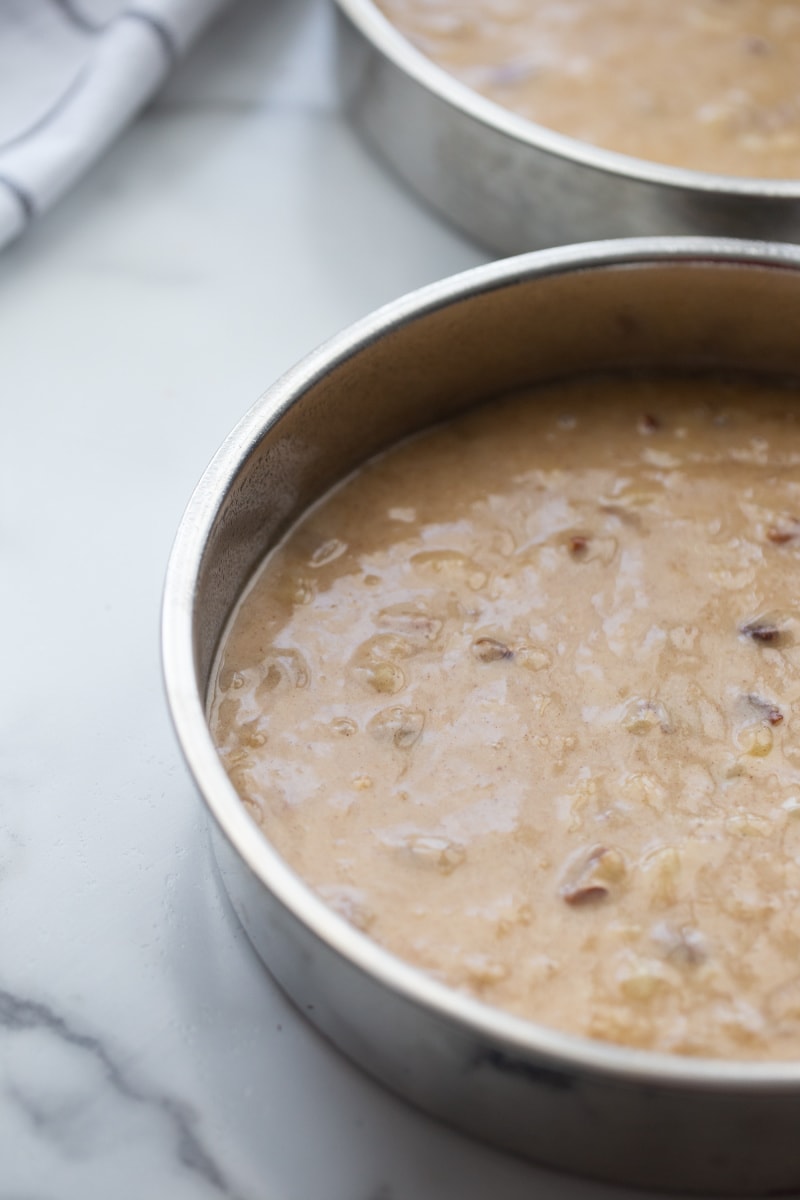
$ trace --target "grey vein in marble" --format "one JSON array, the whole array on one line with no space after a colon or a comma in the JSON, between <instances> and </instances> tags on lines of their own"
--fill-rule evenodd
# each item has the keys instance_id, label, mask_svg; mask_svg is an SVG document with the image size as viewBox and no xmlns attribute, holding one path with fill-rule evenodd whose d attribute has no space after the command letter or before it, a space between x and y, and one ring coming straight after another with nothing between
<instances>
[{"instance_id":1,"label":"grey vein in marble","mask_svg":"<svg viewBox=\"0 0 800 1200\"><path fill-rule=\"evenodd\" d=\"M0 1030L15 1034L44 1031L65 1045L76 1049L100 1071L113 1092L126 1101L145 1106L159 1114L170 1130L178 1162L220 1195L235 1200L245 1200L244 1196L229 1179L203 1141L197 1129L197 1119L190 1105L164 1092L149 1091L131 1080L100 1039L79 1031L46 1005L0 990ZM38 1136L61 1144L61 1150L74 1153L75 1147L70 1145L70 1125L75 1123L75 1111L53 1103L46 1093L34 1094L34 1089L6 1082L1 1091L6 1100L24 1114ZM0 1200L12 1200L9 1195L0 1193Z\"/></svg>"}]
</instances>

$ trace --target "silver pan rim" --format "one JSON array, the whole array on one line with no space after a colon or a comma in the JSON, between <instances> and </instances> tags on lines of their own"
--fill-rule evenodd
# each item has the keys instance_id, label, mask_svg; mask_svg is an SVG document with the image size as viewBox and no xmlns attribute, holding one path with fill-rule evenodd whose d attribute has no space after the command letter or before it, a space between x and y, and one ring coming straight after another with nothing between
<instances>
[{"instance_id":1,"label":"silver pan rim","mask_svg":"<svg viewBox=\"0 0 800 1200\"><path fill-rule=\"evenodd\" d=\"M800 199L800 180L761 178L721 174L668 165L605 149L558 132L519 115L484 97L435 64L412 45L377 8L372 0L336 0L337 5L368 41L400 70L448 105L463 112L497 134L557 158L577 163L601 174L662 187L668 190L702 193L716 196L772 200Z\"/></svg>"},{"instance_id":2,"label":"silver pan rim","mask_svg":"<svg viewBox=\"0 0 800 1200\"><path fill-rule=\"evenodd\" d=\"M618 1046L556 1031L474 1000L439 983L377 945L330 909L276 852L246 812L218 757L205 719L205 701L194 658L194 599L210 530L229 487L258 440L319 380L388 332L473 296L555 275L602 269L696 263L723 268L768 268L800 272L800 247L764 242L696 237L619 239L537 251L478 267L412 292L388 304L338 334L300 361L262 395L228 435L198 482L180 522L167 569L162 610L162 668L171 718L185 759L211 817L251 872L298 921L352 966L447 1023L518 1054L582 1075L601 1076L611 1081L705 1092L796 1093L800 1090L800 1062L758 1062L681 1057Z\"/></svg>"}]
</instances>

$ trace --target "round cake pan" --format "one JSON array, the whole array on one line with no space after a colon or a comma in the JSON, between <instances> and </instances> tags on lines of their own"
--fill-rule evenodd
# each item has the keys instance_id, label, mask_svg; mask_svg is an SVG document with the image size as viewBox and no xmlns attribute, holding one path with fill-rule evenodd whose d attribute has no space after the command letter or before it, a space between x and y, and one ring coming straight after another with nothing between
<instances>
[{"instance_id":1,"label":"round cake pan","mask_svg":"<svg viewBox=\"0 0 800 1200\"><path fill-rule=\"evenodd\" d=\"M652 239L586 245L536 253L474 270L401 299L335 338L273 386L233 431L203 476L186 510L169 564L163 613L163 658L169 702L180 743L210 813L219 870L236 912L259 955L305 1014L352 1059L399 1094L472 1135L539 1161L601 1178L666 1189L760 1195L800 1187L800 1062L760 1064L688 1059L622 1048L548 1030L455 992L389 954L330 910L278 855L244 810L215 751L206 721L206 695L220 636L252 571L300 513L357 465L397 440L473 405L543 381L612 368L744 369L800 377L800 250L778 245L699 239Z\"/></svg>"},{"instance_id":2,"label":"round cake pan","mask_svg":"<svg viewBox=\"0 0 800 1200\"><path fill-rule=\"evenodd\" d=\"M581 240L618 237L691 234L800 241L800 180L774 181L715 175L661 165L604 150L544 128L480 96L422 55L391 25L370 0L337 0L339 81L344 105L355 127L386 162L428 202L454 224L497 253L509 254Z\"/></svg>"}]
</instances>

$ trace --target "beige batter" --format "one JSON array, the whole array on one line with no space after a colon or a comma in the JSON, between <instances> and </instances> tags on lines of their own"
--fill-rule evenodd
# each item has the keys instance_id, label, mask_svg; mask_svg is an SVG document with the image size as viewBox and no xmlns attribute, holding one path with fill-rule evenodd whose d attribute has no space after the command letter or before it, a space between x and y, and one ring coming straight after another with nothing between
<instances>
[{"instance_id":1,"label":"beige batter","mask_svg":"<svg viewBox=\"0 0 800 1200\"><path fill-rule=\"evenodd\" d=\"M459 79L496 102L548 127L600 146L658 162L733 175L792 179L800 177L800 4L795 0L458 0L377 0L377 6L418 48Z\"/></svg>"},{"instance_id":2,"label":"beige batter","mask_svg":"<svg viewBox=\"0 0 800 1200\"><path fill-rule=\"evenodd\" d=\"M346 918L400 956L458 989L537 1021L597 1038L688 1055L781 1059L800 1057L800 616L800 398L788 388L752 380L598 378L555 385L475 412L401 446L365 467L307 515L263 567L228 631L210 701L212 728L228 771L251 813L287 860Z\"/></svg>"}]
</instances>

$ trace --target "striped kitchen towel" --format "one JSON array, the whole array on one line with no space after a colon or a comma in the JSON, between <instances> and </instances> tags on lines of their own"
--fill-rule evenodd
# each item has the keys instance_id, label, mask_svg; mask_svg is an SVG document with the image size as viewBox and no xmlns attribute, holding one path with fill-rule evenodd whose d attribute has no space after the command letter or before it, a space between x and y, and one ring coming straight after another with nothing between
<instances>
[{"instance_id":1,"label":"striped kitchen towel","mask_svg":"<svg viewBox=\"0 0 800 1200\"><path fill-rule=\"evenodd\" d=\"M226 0L0 0L0 248L19 234L34 217L51 206L119 134L161 84L178 58Z\"/></svg>"}]
</instances>

